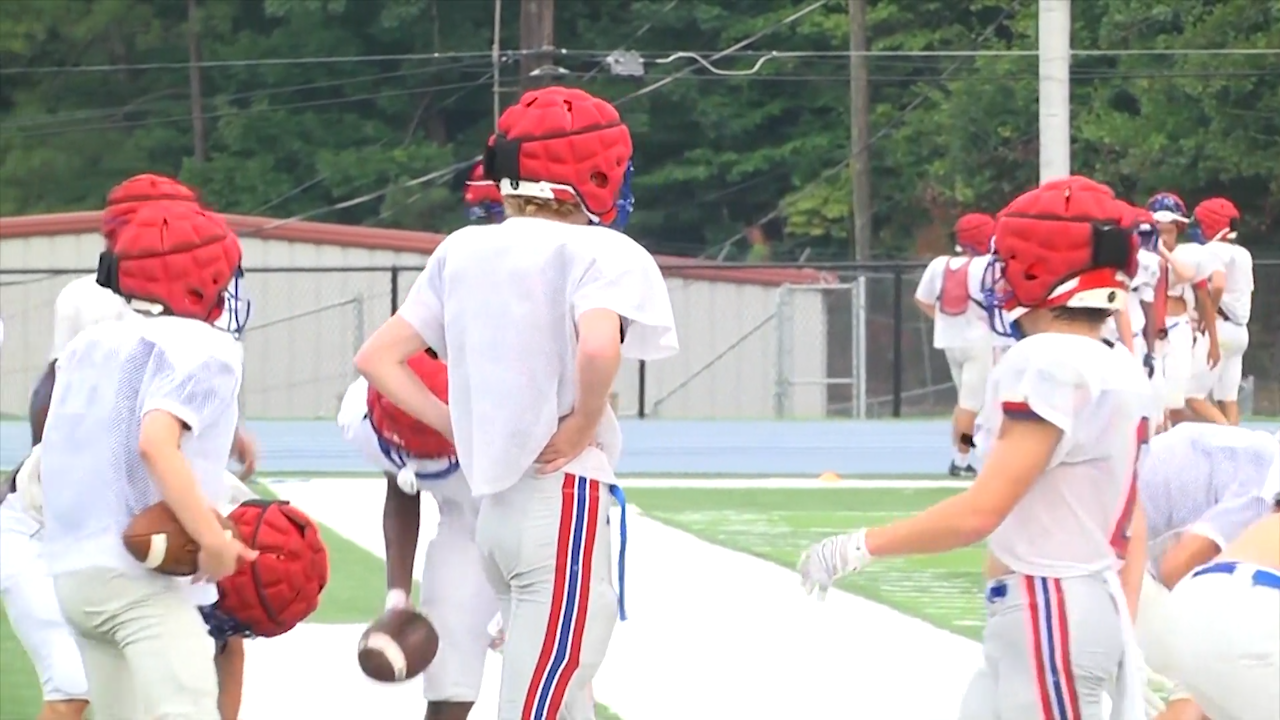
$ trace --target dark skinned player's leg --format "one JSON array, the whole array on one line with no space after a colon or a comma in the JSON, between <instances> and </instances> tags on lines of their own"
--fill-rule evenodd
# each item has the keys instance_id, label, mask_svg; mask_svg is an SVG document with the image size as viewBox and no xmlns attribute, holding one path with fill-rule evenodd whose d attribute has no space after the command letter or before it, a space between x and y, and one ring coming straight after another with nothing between
<instances>
[{"instance_id":1,"label":"dark skinned player's leg","mask_svg":"<svg viewBox=\"0 0 1280 720\"><path fill-rule=\"evenodd\" d=\"M42 439L53 390L56 374L55 363L51 362L40 378L30 397L29 406L29 417L32 445L40 443Z\"/></svg>"},{"instance_id":2,"label":"dark skinned player's leg","mask_svg":"<svg viewBox=\"0 0 1280 720\"><path fill-rule=\"evenodd\" d=\"M383 515L384 546L387 559L386 585L389 591L398 589L408 596L412 590L413 563L420 531L421 499L420 495L408 495L400 489L394 475L385 473L387 481ZM466 720L473 703L445 702L429 702L425 716L426 720Z\"/></svg>"},{"instance_id":3,"label":"dark skinned player's leg","mask_svg":"<svg viewBox=\"0 0 1280 720\"><path fill-rule=\"evenodd\" d=\"M238 720L242 702L245 658L244 637L234 636L227 640L226 645L220 648L214 658L218 675L219 687L218 705L222 720Z\"/></svg>"}]
</instances>

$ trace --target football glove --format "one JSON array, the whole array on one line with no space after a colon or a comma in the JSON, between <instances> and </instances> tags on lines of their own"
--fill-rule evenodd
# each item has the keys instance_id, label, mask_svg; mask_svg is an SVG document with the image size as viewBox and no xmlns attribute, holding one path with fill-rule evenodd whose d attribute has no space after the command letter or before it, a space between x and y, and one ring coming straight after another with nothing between
<instances>
[{"instance_id":1,"label":"football glove","mask_svg":"<svg viewBox=\"0 0 1280 720\"><path fill-rule=\"evenodd\" d=\"M828 537L813 545L802 554L798 567L801 579L802 586L807 594L822 600L836 579L840 577L863 569L872 559L865 546L866 529L861 529L851 533Z\"/></svg>"},{"instance_id":2,"label":"football glove","mask_svg":"<svg viewBox=\"0 0 1280 720\"><path fill-rule=\"evenodd\" d=\"M1148 377L1150 379L1154 378L1155 370L1155 358L1153 354L1148 351L1143 357L1142 361Z\"/></svg>"}]
</instances>

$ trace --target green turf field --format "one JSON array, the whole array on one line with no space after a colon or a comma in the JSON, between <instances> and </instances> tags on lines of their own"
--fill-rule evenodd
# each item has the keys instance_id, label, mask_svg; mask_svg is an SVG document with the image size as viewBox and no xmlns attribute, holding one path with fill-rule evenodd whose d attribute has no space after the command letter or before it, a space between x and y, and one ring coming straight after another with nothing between
<instances>
[{"instance_id":1,"label":"green turf field","mask_svg":"<svg viewBox=\"0 0 1280 720\"><path fill-rule=\"evenodd\" d=\"M821 537L861 527L880 524L914 513L956 492L948 489L895 489L843 487L827 489L627 489L628 500L652 518L690 532L712 542L793 568L803 550ZM896 608L943 628L977 639L983 622L981 548L970 548L935 557L877 561L861 573L840 580L838 587Z\"/></svg>"}]
</instances>

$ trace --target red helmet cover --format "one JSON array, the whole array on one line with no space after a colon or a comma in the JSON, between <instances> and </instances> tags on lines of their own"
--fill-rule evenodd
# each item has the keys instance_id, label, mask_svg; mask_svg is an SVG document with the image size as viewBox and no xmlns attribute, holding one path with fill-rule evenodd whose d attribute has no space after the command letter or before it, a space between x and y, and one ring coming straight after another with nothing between
<instances>
[{"instance_id":1,"label":"red helmet cover","mask_svg":"<svg viewBox=\"0 0 1280 720\"><path fill-rule=\"evenodd\" d=\"M227 516L235 525L244 543L261 554L251 563L242 564L235 573L218 582L219 598L217 609L239 622L255 636L271 637L283 634L311 615L316 609L329 577L328 555L317 525L304 513L286 502L271 500L249 500L236 508Z\"/></svg>"},{"instance_id":2,"label":"red helmet cover","mask_svg":"<svg viewBox=\"0 0 1280 720\"><path fill-rule=\"evenodd\" d=\"M210 322L217 320L224 308L224 293L241 264L241 249L238 238L221 217L187 202L160 201L143 205L128 224L120 228L114 246L105 251L100 262L99 281L125 298L156 303L175 315Z\"/></svg>"},{"instance_id":3,"label":"red helmet cover","mask_svg":"<svg viewBox=\"0 0 1280 720\"><path fill-rule=\"evenodd\" d=\"M1228 199L1217 197L1205 200L1196 206L1194 213L1194 217L1206 241L1211 241L1225 237L1236 231L1240 216L1238 208Z\"/></svg>"},{"instance_id":4,"label":"red helmet cover","mask_svg":"<svg viewBox=\"0 0 1280 720\"><path fill-rule=\"evenodd\" d=\"M478 163L472 171L464 187L464 201L467 205L474 206L485 202L502 203L502 196L495 182L485 177L483 163Z\"/></svg>"},{"instance_id":5,"label":"red helmet cover","mask_svg":"<svg viewBox=\"0 0 1280 720\"><path fill-rule=\"evenodd\" d=\"M140 207L151 202L160 201L199 204L199 199L194 190L175 179L160 175L150 174L141 174L129 178L115 187L108 193L101 221L101 234L105 237L108 248L113 246L119 230L130 222Z\"/></svg>"},{"instance_id":6,"label":"red helmet cover","mask_svg":"<svg viewBox=\"0 0 1280 720\"><path fill-rule=\"evenodd\" d=\"M991 216L984 213L969 213L960 217L954 225L953 232L955 239L955 243L965 250L975 255L985 254L989 251L991 238L994 233L995 219Z\"/></svg>"},{"instance_id":7,"label":"red helmet cover","mask_svg":"<svg viewBox=\"0 0 1280 720\"><path fill-rule=\"evenodd\" d=\"M521 183L549 183L571 189L567 196L557 198L578 202L602 224L610 224L617 216L616 202L621 192L632 153L632 142L629 130L611 104L580 89L554 86L528 91L499 117L497 132L490 140L483 161L485 176L492 181L511 180L516 187Z\"/></svg>"},{"instance_id":8,"label":"red helmet cover","mask_svg":"<svg viewBox=\"0 0 1280 720\"><path fill-rule=\"evenodd\" d=\"M1085 177L1074 176L1049 182L1018 197L998 214L993 243L994 252L1004 264L1004 279L1018 306L1026 308L1044 307L1061 285L1092 270L1098 270L1100 276L1113 275L1117 269L1131 278L1136 274L1138 241L1135 231L1140 220L1150 214L1117 199L1109 187ZM1098 235L1111 229L1127 230L1124 248L1110 247L1104 262L1100 264L1098 254L1102 246ZM1123 290L1125 283L1116 283L1116 287Z\"/></svg>"},{"instance_id":9,"label":"red helmet cover","mask_svg":"<svg viewBox=\"0 0 1280 720\"><path fill-rule=\"evenodd\" d=\"M415 458L431 459L455 456L456 451L452 443L437 431L402 410L370 385L367 397L369 420L376 433L388 442ZM425 352L416 354L408 360L408 365L432 394L446 403L448 402L448 377L446 364Z\"/></svg>"}]
</instances>

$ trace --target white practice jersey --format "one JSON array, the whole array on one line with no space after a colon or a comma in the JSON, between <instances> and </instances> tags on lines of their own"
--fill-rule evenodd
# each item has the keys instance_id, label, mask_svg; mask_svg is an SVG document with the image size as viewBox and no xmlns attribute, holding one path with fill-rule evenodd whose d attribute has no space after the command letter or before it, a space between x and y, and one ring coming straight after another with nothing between
<instances>
[{"instance_id":1,"label":"white practice jersey","mask_svg":"<svg viewBox=\"0 0 1280 720\"><path fill-rule=\"evenodd\" d=\"M124 299L109 289L99 285L95 276L83 276L68 283L59 293L55 301L53 343L50 353L50 360L56 360L69 343L84 330L97 324L136 317Z\"/></svg>"},{"instance_id":2,"label":"white practice jersey","mask_svg":"<svg viewBox=\"0 0 1280 720\"><path fill-rule=\"evenodd\" d=\"M1193 243L1180 243L1173 249L1172 255L1176 263L1191 266L1193 273L1190 280L1177 282L1171 277L1167 293L1169 297L1182 298L1186 303L1190 313L1195 314L1195 298L1193 285L1207 280L1215 272L1224 270L1224 266L1216 255L1206 250L1204 245Z\"/></svg>"},{"instance_id":3,"label":"white practice jersey","mask_svg":"<svg viewBox=\"0 0 1280 720\"><path fill-rule=\"evenodd\" d=\"M933 344L936 349L955 349L990 345L992 336L987 315L982 303L981 282L986 263L986 257L942 256L932 260L923 273L915 293L915 298L922 303L934 305L936 311L933 320ZM964 272L963 276L956 276L968 297L965 313L950 316L941 310L944 285L950 272ZM976 287L980 292L971 292Z\"/></svg>"},{"instance_id":4,"label":"white practice jersey","mask_svg":"<svg viewBox=\"0 0 1280 720\"><path fill-rule=\"evenodd\" d=\"M494 225L471 225L454 232L438 246L398 312L449 365L449 397L454 438L462 468L476 496L504 491L529 472L562 418L572 411L576 397L576 320L590 309L610 309L624 319L623 356L648 361L670 356L679 351L673 314L665 282L653 257L629 236L600 226L582 226L520 216ZM575 460L565 471L599 478L599 465L579 466Z\"/></svg>"},{"instance_id":5,"label":"white practice jersey","mask_svg":"<svg viewBox=\"0 0 1280 720\"><path fill-rule=\"evenodd\" d=\"M1146 316L1143 310L1143 303L1152 303L1155 298L1155 289L1159 278L1161 259L1157 253L1140 248L1138 255L1137 271L1135 277L1131 280L1127 306L1133 338L1142 337L1145 329ZM1121 341L1117 331L1114 316L1106 321L1104 337L1117 342Z\"/></svg>"},{"instance_id":6,"label":"white practice jersey","mask_svg":"<svg viewBox=\"0 0 1280 720\"><path fill-rule=\"evenodd\" d=\"M1062 429L1063 437L1048 467L988 540L990 552L1015 572L1034 576L1065 577L1114 570L1118 539L1127 533L1126 507L1130 501L1143 418L1152 404L1150 386L1140 362L1127 352L1119 352L1098 340L1076 335L1049 333L1024 338L1005 353L992 373L977 445L995 444L1003 418L1037 417Z\"/></svg>"},{"instance_id":7,"label":"white practice jersey","mask_svg":"<svg viewBox=\"0 0 1280 720\"><path fill-rule=\"evenodd\" d=\"M1224 548L1251 524L1271 510L1274 494L1267 495L1267 487L1280 476L1280 444L1272 433L1207 423L1182 423L1152 438L1139 466L1139 496L1146 514L1153 564L1179 533L1190 531L1208 538Z\"/></svg>"},{"instance_id":8,"label":"white practice jersey","mask_svg":"<svg viewBox=\"0 0 1280 720\"><path fill-rule=\"evenodd\" d=\"M1249 250L1232 242L1214 241L1203 246L1207 252L1215 257L1225 270L1225 287L1218 307L1232 323L1247 325L1251 320L1252 298L1255 287L1255 281L1252 255Z\"/></svg>"},{"instance_id":9,"label":"white practice jersey","mask_svg":"<svg viewBox=\"0 0 1280 720\"><path fill-rule=\"evenodd\" d=\"M238 398L242 377L241 352L230 334L198 321L168 316L100 324L84 331L64 349L57 362L58 373L42 444L41 480L44 492L45 556L51 573L103 566L147 573L124 549L119 539L133 516L161 499L152 479L137 450L142 415L154 410L169 412L191 429L180 445L211 507L221 507L230 500L225 468L238 422ZM213 585L207 586L208 596L194 598L198 603L217 600Z\"/></svg>"}]
</instances>

